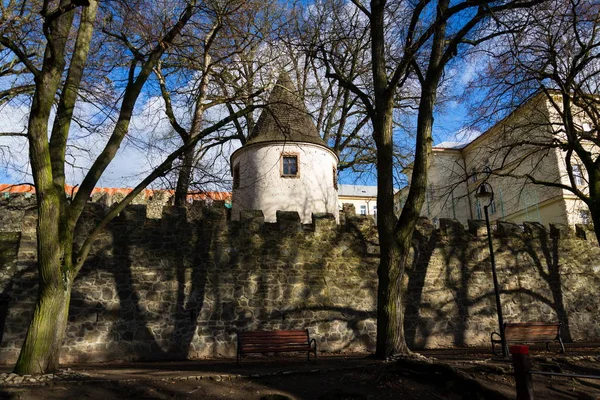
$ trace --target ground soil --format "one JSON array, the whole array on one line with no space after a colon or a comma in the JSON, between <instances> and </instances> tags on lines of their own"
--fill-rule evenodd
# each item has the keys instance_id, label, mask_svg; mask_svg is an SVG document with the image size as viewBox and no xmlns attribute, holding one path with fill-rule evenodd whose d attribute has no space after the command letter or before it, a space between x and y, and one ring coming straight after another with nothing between
<instances>
[{"instance_id":1,"label":"ground soil","mask_svg":"<svg viewBox=\"0 0 600 400\"><path fill-rule=\"evenodd\" d=\"M247 360L240 368L228 360L182 362L102 364L70 366L73 370L85 373L87 378L80 381L68 382L53 382L45 386L0 386L0 398L28 400L55 399L239 399L260 400L309 399L331 400L378 399L515 399L515 387L510 359L495 358L485 349L447 349L421 352L428 358L402 359L384 363L363 355L327 357L314 364L292 357L266 357ZM600 375L600 346L569 347L565 356L534 348L532 352L533 370L577 374ZM600 399L600 380L542 376L534 376L535 399Z\"/></svg>"}]
</instances>

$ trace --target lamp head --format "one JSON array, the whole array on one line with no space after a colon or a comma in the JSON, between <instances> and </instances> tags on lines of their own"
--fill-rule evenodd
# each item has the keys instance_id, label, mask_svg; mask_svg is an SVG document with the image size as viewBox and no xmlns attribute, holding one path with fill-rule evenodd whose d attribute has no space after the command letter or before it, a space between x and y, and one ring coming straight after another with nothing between
<instances>
[{"instance_id":1,"label":"lamp head","mask_svg":"<svg viewBox=\"0 0 600 400\"><path fill-rule=\"evenodd\" d=\"M488 205L492 202L494 197L494 193L492 188L490 184L486 182L482 182L478 187L475 194L475 197L485 204L487 203Z\"/></svg>"}]
</instances>

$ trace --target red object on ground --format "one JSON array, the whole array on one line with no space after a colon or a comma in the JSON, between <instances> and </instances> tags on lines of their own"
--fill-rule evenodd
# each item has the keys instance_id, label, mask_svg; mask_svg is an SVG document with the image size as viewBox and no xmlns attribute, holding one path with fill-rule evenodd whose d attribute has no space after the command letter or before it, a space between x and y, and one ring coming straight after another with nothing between
<instances>
[{"instance_id":1,"label":"red object on ground","mask_svg":"<svg viewBox=\"0 0 600 400\"><path fill-rule=\"evenodd\" d=\"M514 345L510 347L510 353L513 354L528 355L529 353L529 346L523 345Z\"/></svg>"}]
</instances>

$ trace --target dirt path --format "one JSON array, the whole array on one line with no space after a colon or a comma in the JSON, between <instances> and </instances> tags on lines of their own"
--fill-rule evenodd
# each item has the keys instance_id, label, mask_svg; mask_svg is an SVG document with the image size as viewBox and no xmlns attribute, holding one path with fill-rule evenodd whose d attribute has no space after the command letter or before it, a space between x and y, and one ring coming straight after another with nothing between
<instances>
[{"instance_id":1,"label":"dirt path","mask_svg":"<svg viewBox=\"0 0 600 400\"><path fill-rule=\"evenodd\" d=\"M309 399L328 400L381 399L451 399L515 399L514 382L510 360L491 357L488 352L481 350L457 349L424 352L431 359L404 359L386 363L363 357L326 357L316 365L293 359L266 359L252 361L239 368L228 360L172 363L140 363L81 366L72 366L73 370L81 372L85 377L79 381L64 382L54 381L41 386L0 386L0 399L41 400L69 399L100 400L125 399L235 399L262 400ZM600 347L569 349L567 357L534 349L533 365L535 370L594 375L600 375ZM536 399L600 399L600 380L535 376L534 387Z\"/></svg>"}]
</instances>

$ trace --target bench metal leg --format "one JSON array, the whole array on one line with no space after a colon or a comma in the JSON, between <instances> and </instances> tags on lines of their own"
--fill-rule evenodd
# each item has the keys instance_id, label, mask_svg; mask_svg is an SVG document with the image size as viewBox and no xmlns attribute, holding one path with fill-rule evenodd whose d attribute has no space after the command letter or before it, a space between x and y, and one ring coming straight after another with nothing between
<instances>
[{"instance_id":1,"label":"bench metal leg","mask_svg":"<svg viewBox=\"0 0 600 400\"><path fill-rule=\"evenodd\" d=\"M561 347L561 352L559 353L564 354L565 354L565 349L564 344L561 337L559 336L558 335L558 340Z\"/></svg>"}]
</instances>

